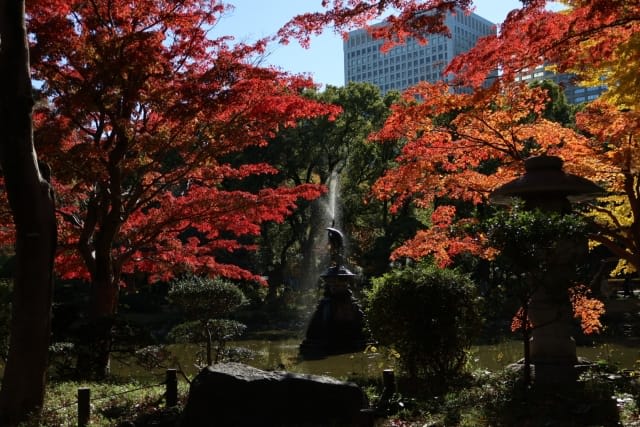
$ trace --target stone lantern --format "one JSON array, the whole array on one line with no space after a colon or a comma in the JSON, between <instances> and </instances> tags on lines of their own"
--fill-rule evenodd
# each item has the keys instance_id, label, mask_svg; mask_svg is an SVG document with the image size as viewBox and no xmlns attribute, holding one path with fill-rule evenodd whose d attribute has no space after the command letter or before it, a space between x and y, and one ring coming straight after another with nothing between
<instances>
[{"instance_id":1,"label":"stone lantern","mask_svg":"<svg viewBox=\"0 0 640 427\"><path fill-rule=\"evenodd\" d=\"M529 304L529 316L534 327L530 344L530 359L535 368L537 380L562 381L563 377L575 375L575 369L565 369L577 365L576 346L572 334L572 310L568 296L562 292L553 292L554 284L568 283L575 277L575 266L586 257L588 250L586 235L583 239L557 242L555 252L546 260L548 267L544 281L546 286L540 286L534 293ZM542 155L525 160L525 174L493 191L490 196L491 202L499 204L510 204L514 198L523 199L526 209L538 209L542 211L566 214L571 212L571 202L587 201L605 193L603 189L587 179L563 172L563 161L560 157Z\"/></svg>"},{"instance_id":2,"label":"stone lantern","mask_svg":"<svg viewBox=\"0 0 640 427\"><path fill-rule=\"evenodd\" d=\"M331 264L327 270L321 276L324 283L324 293L310 321L304 341L300 344L300 352L303 357L312 358L324 357L328 354L337 354L361 351L366 347L367 341L365 330L364 314L353 295L350 286L354 283L355 275L343 265L344 252L344 238L342 233L334 228L327 228L330 248Z\"/></svg>"}]
</instances>

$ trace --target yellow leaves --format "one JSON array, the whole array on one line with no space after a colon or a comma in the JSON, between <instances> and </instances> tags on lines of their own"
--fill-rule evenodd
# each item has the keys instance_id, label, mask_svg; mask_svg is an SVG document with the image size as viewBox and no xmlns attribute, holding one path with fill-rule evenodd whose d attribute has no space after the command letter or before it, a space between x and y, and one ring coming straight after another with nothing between
<instances>
[{"instance_id":1,"label":"yellow leaves","mask_svg":"<svg viewBox=\"0 0 640 427\"><path fill-rule=\"evenodd\" d=\"M633 215L629 201L627 197L620 195L610 195L610 196L599 198L598 203L601 209L588 211L586 215L594 220L598 224L606 227L622 229L630 227L633 223Z\"/></svg>"},{"instance_id":2,"label":"yellow leaves","mask_svg":"<svg viewBox=\"0 0 640 427\"><path fill-rule=\"evenodd\" d=\"M590 210L585 215L591 218L601 229L615 231L616 240L633 241L633 230L636 220L628 197L624 195L611 195L598 199L598 207ZM620 258L615 268L611 271L610 276L613 277L620 274L630 274L636 272L636 268L628 259ZM631 259L633 256L633 248L626 248L625 250ZM594 246L596 242L590 242L590 246Z\"/></svg>"},{"instance_id":3,"label":"yellow leaves","mask_svg":"<svg viewBox=\"0 0 640 427\"><path fill-rule=\"evenodd\" d=\"M609 277L613 277L621 275L630 275L636 273L637 271L636 267L628 261L624 259L620 259L616 265L616 266L611 272Z\"/></svg>"},{"instance_id":4,"label":"yellow leaves","mask_svg":"<svg viewBox=\"0 0 640 427\"><path fill-rule=\"evenodd\" d=\"M640 107L640 77L637 71L640 66L640 24L630 24L626 26L620 26L602 31L579 44L576 54L576 64L569 70L578 74L581 80L581 85L591 87L606 85L609 90L601 97L614 105L635 108Z\"/></svg>"}]
</instances>

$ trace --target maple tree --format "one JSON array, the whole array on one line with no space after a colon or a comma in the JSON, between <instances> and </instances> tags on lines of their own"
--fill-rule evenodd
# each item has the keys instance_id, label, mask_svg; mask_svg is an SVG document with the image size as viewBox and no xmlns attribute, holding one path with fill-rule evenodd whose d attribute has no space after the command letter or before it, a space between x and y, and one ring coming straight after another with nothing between
<instances>
[{"instance_id":1,"label":"maple tree","mask_svg":"<svg viewBox=\"0 0 640 427\"><path fill-rule=\"evenodd\" d=\"M523 159L535 155L553 155L564 159L565 170L604 183L619 182L618 188L626 193L631 209L635 210L637 174L630 169L632 138L615 138L621 126L607 128L605 118L614 112L601 107L602 113L588 110L577 119L578 125L587 135L572 130L567 115L560 124L549 119L561 111L550 112L549 93L544 86L530 87L516 83L518 74L539 66L551 64L559 71L573 71L601 82L606 80L622 88L623 92L610 91L610 99L624 99L627 106L632 105L634 96L624 92L636 93L633 55L636 43L638 5L620 1L607 2L598 0L565 1L570 10L559 12L547 10L545 0L523 0L521 8L510 12L496 35L480 39L475 48L453 59L444 73L453 75L452 86L421 83L405 91L402 102L396 104L383 129L372 137L378 141L400 140L404 145L395 168L390 170L376 183L374 190L379 197L392 202L391 209L396 210L409 203L431 212L430 224L393 252L392 257L420 258L431 255L443 266L453 263L458 255L469 253L491 258L497 254L476 225L477 219L471 206L483 206L492 190L522 174ZM313 24L293 19L288 26L313 32L323 25L332 24L342 31L352 23L361 25L381 16L388 7L400 8L400 14L391 16L387 25L368 27L372 36L386 39L383 50L409 35L425 42L424 34L449 32L440 25L445 13L467 13L470 9L468 2L444 1L324 1L328 12L307 17ZM588 332L598 329L603 306L587 295L587 289L578 287L558 298L558 307L573 303L575 316L581 317L583 329ZM616 227L621 224L614 215L607 215L613 227L601 227L598 241L611 246L631 262L637 252L632 237L637 229ZM522 308L517 317L526 342L533 322L526 306L535 293L526 293L522 299ZM619 69L625 61L632 63L629 68ZM630 179L626 180L625 167Z\"/></svg>"},{"instance_id":2,"label":"maple tree","mask_svg":"<svg viewBox=\"0 0 640 427\"><path fill-rule=\"evenodd\" d=\"M397 249L392 256L418 258L433 254L441 266L449 265L456 255L466 251L491 257L491 249L486 246L482 235L468 233L475 219L460 211L460 202L475 205L486 203L492 190L522 174L524 158L540 154L555 155L570 159L596 156L586 138L559 124L544 118L543 112L547 102L546 92L541 88L530 88L521 84L506 85L499 91L491 90L478 95L463 93L452 93L444 83L434 85L422 83L404 92L404 102L396 105L382 130L372 137L377 140L400 139L404 141L402 153L397 157L397 167L388 171L373 187L378 197L392 201L391 209L397 209L408 201L424 209L433 209L430 227L418 232L415 237ZM566 161L568 171L576 168L575 162Z\"/></svg>"},{"instance_id":3,"label":"maple tree","mask_svg":"<svg viewBox=\"0 0 640 427\"><path fill-rule=\"evenodd\" d=\"M639 87L637 77L638 31L640 23L640 5L636 2L590 0L562 1L568 8L559 12L545 10L546 1L527 2L522 9L513 11L501 25L499 35L484 40L469 52L454 59L448 69L457 74L459 81L478 84L493 70L500 66L503 79L511 79L519 72L543 63L552 64L556 70L575 73L578 81L585 85L607 85L607 90L599 101L589 104L585 110L576 116L577 128L588 136L596 157L574 159L577 165L588 165L582 174L602 185L612 194L609 198L600 201L588 215L594 219L598 231L591 236L595 242L604 244L621 261L616 271L631 272L640 269L638 224L640 213L637 158Z\"/></svg>"},{"instance_id":4,"label":"maple tree","mask_svg":"<svg viewBox=\"0 0 640 427\"><path fill-rule=\"evenodd\" d=\"M210 31L226 8L221 2L201 0L169 1L75 1L39 0L28 3L28 22L31 35L34 76L42 82L43 102L37 112L35 138L40 150L55 171L54 184L59 195L60 247L56 259L56 270L63 279L77 278L91 282L88 318L91 325L91 348L78 362L84 374L102 375L108 364L109 333L117 308L119 287L123 284L123 274L146 273L150 281L166 280L183 272L221 275L229 278L259 280L252 272L220 260L220 253L255 249L251 243L238 237L257 235L263 222L281 221L295 209L298 198L312 199L322 194L322 186L310 184L260 188L253 192L229 189L228 184L251 176L275 174L277 170L267 164L256 162L233 166L222 159L249 147L268 144L280 129L295 125L299 119L336 114L339 109L301 96L301 92L313 84L308 78L287 75L278 71L253 65L253 59L264 52L266 41L233 45L228 37L211 37Z\"/></svg>"},{"instance_id":5,"label":"maple tree","mask_svg":"<svg viewBox=\"0 0 640 427\"><path fill-rule=\"evenodd\" d=\"M4 193L8 200L10 217L2 222L1 230L10 224L14 224L15 262L12 297L9 351L4 370L0 395L0 425L16 425L25 420L29 414L38 414L43 406L48 360L49 337L51 330L51 309L53 289L53 266L56 241L56 220L54 210L54 197L51 188L47 166L39 163L34 149L31 115L33 104L29 66L28 42L24 18L25 12L24 1L0 3L0 92L2 99L0 106L0 170Z\"/></svg>"},{"instance_id":6,"label":"maple tree","mask_svg":"<svg viewBox=\"0 0 640 427\"><path fill-rule=\"evenodd\" d=\"M587 84L598 85L609 84L604 99L617 108L637 109L638 84L635 59L638 51L638 26L640 15L640 6L637 2L594 0L567 0L562 2L566 8L560 11L548 10L549 2L544 0L522 1L522 7L510 12L503 23L499 24L497 34L480 39L475 47L453 59L445 71L455 76L454 84L476 89L473 99L479 104L491 102L494 93L483 88L490 77L495 89L501 90L501 85L510 85L518 74L541 65L551 65L559 72L573 72ZM460 8L464 13L473 9L471 2L434 0L426 1L325 1L326 12L299 16L282 29L282 34L297 36L301 33L319 31L324 26L333 25L337 32L368 24L372 19L381 18L387 10L395 9L390 18L390 25L372 28L374 37L385 37L390 43L401 42L404 36L420 37L432 33L448 31L439 25L444 13ZM576 147L589 148L594 156L574 156L567 149L560 153L566 165L575 172L603 184L617 182L617 186L609 186L606 190L617 191L622 188L624 162L620 163L625 154L614 148L623 145L590 128L599 123L597 115L586 112L580 116L580 128L600 137L599 141L595 136L590 143L579 137ZM627 239L622 239L622 246L613 243L625 233L617 233L614 227L600 230L607 238L600 238L615 252L634 265L632 253L637 253L636 244ZM627 184L624 196L632 206L630 212L637 212L636 198L630 189L634 186ZM629 112L625 116L630 129L634 129L636 117ZM612 166L617 170L618 178L611 174L605 178L605 171ZM615 217L613 210L603 207L600 211L611 218ZM421 239L408 245L417 254ZM451 224L445 218L436 224L447 229ZM440 246L448 240L437 240L432 246ZM420 195L427 189L416 187L415 193ZM416 19L425 15L430 17L425 22ZM418 117L405 121L419 123ZM593 126L587 122L591 118L596 119ZM465 245L457 242L456 247L462 249ZM615 125L620 127L620 115ZM565 147L574 143L566 140ZM394 32L401 35L394 39ZM309 40L302 37L303 44ZM473 189L477 183L470 182Z\"/></svg>"},{"instance_id":7,"label":"maple tree","mask_svg":"<svg viewBox=\"0 0 640 427\"><path fill-rule=\"evenodd\" d=\"M637 82L633 58L638 49L638 26L640 22L640 4L621 0L567 0L559 2L567 7L560 11L547 10L547 0L522 1L524 7L512 11L500 25L498 34L484 39L468 52L457 56L450 64L449 71L455 73L460 81L467 85L480 86L493 71L500 68L502 80L512 80L520 72L543 64L552 66L559 72L570 71L585 79L585 83L598 85L607 84L608 90L604 96L615 102L622 101L637 105Z\"/></svg>"}]
</instances>

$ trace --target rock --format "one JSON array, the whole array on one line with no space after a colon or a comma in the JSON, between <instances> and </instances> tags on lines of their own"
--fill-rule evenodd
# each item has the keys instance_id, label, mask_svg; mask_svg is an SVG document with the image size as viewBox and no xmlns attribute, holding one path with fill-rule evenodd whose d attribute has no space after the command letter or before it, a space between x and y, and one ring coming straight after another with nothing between
<instances>
[{"instance_id":1,"label":"rock","mask_svg":"<svg viewBox=\"0 0 640 427\"><path fill-rule=\"evenodd\" d=\"M356 384L339 381L330 377L282 372L268 372L238 363L226 363L210 366L202 370L192 381L187 402L183 412L182 427L214 426L322 426L326 425L343 426L355 426L369 424L365 417L361 419L360 410L368 407L366 395Z\"/></svg>"}]
</instances>

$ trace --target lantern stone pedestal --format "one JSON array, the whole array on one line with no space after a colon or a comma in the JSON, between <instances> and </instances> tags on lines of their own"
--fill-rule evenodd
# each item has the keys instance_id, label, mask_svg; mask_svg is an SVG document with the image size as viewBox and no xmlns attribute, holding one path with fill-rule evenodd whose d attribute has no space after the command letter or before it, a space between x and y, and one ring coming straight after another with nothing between
<instances>
[{"instance_id":1,"label":"lantern stone pedestal","mask_svg":"<svg viewBox=\"0 0 640 427\"><path fill-rule=\"evenodd\" d=\"M559 301L555 299L548 298L544 289L540 289L532 298L529 307L529 317L533 325L538 325L533 329L530 344L531 359L534 364L574 365L577 361L576 345L571 330L572 307L565 301Z\"/></svg>"},{"instance_id":2,"label":"lantern stone pedestal","mask_svg":"<svg viewBox=\"0 0 640 427\"><path fill-rule=\"evenodd\" d=\"M572 335L572 308L568 299L560 300L550 297L543 287L532 296L529 308L529 318L534 327L530 341L530 357L533 368L533 375L536 384L547 384L570 383L577 379L578 373L576 366L578 362L575 340Z\"/></svg>"}]
</instances>

